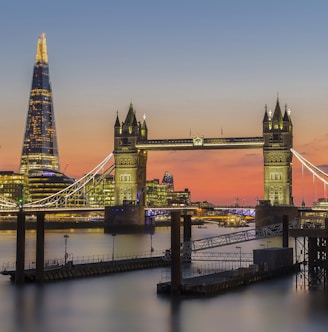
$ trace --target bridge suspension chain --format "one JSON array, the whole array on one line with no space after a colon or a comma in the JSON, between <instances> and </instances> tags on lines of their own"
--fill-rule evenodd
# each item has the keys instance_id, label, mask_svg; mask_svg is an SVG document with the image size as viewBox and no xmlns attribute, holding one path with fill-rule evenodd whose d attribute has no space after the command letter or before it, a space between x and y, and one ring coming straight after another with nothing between
<instances>
[{"instance_id":1,"label":"bridge suspension chain","mask_svg":"<svg viewBox=\"0 0 328 332\"><path fill-rule=\"evenodd\" d=\"M107 174L108 174L113 170L115 166L114 164L109 167L104 171L103 170L104 168L112 157L114 153L110 153L106 158L84 176L70 185L64 189L48 197L29 203L23 205L24 208L42 208L66 205L69 199L76 196L80 193L85 194L84 190L89 183L93 180L93 186L101 182ZM101 176L97 177L98 173ZM103 172L100 174L102 170Z\"/></svg>"},{"instance_id":2,"label":"bridge suspension chain","mask_svg":"<svg viewBox=\"0 0 328 332\"><path fill-rule=\"evenodd\" d=\"M302 156L297 152L293 149L291 149L291 151L293 154L301 163L303 165L316 177L322 181L323 183L327 185L328 183L328 174L324 172L320 169L311 163Z\"/></svg>"},{"instance_id":3,"label":"bridge suspension chain","mask_svg":"<svg viewBox=\"0 0 328 332\"><path fill-rule=\"evenodd\" d=\"M17 208L17 202L14 201L7 198L3 196L0 196L0 209L8 209L8 208L10 209Z\"/></svg>"}]
</instances>

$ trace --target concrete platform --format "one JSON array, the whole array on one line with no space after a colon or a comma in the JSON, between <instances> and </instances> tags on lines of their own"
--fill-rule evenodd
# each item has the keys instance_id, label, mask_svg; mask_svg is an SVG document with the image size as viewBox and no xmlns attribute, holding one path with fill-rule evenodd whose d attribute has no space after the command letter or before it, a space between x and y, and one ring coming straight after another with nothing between
<instances>
[{"instance_id":1,"label":"concrete platform","mask_svg":"<svg viewBox=\"0 0 328 332\"><path fill-rule=\"evenodd\" d=\"M208 296L215 295L246 286L253 283L260 282L274 278L284 277L284 276L295 273L300 270L298 264L293 265L272 271L254 271L253 267L227 271L224 272L211 274L184 279L180 288L180 295L185 296ZM157 283L157 293L169 295L171 294L171 282Z\"/></svg>"}]
</instances>

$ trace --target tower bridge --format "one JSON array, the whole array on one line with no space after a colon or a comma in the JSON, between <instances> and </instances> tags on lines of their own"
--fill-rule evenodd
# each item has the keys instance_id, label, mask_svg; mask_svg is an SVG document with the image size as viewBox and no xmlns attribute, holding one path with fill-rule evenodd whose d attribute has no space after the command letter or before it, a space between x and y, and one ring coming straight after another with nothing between
<instances>
[{"instance_id":1,"label":"tower bridge","mask_svg":"<svg viewBox=\"0 0 328 332\"><path fill-rule=\"evenodd\" d=\"M199 136L189 138L169 139L162 139L148 138L148 129L145 118L142 123L137 121L136 114L131 102L128 112L124 121L120 121L118 113L114 127L114 139L115 181L114 195L115 207L108 207L105 213L105 223L108 227L123 224L143 224L144 212L146 205L146 173L148 152L155 151L203 150L238 149L250 149L259 148L263 150L264 173L264 213L267 214L266 207L283 207L283 210L277 212L278 215L288 214L293 218L296 211L293 205L292 188L292 169L293 127L289 111L285 105L284 114L281 110L279 100L277 99L274 112L268 111L266 105L262 124L263 136L244 137L210 138ZM276 220L265 220L265 224L276 222ZM117 210L117 206L122 208Z\"/></svg>"}]
</instances>

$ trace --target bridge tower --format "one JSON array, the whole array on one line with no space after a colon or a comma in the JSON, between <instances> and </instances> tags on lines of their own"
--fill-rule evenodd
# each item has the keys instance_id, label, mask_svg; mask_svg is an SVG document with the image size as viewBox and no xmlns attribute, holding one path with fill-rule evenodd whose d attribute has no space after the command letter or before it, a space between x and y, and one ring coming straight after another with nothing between
<instances>
[{"instance_id":1,"label":"bridge tower","mask_svg":"<svg viewBox=\"0 0 328 332\"><path fill-rule=\"evenodd\" d=\"M146 174L147 150L138 150L136 147L138 140L146 140L148 131L146 123L144 118L143 123L137 122L135 112L131 102L125 121L120 123L118 115L117 116L114 128L114 147L115 169L115 205L138 205L145 206L146 178Z\"/></svg>"},{"instance_id":2,"label":"bridge tower","mask_svg":"<svg viewBox=\"0 0 328 332\"><path fill-rule=\"evenodd\" d=\"M136 115L131 102L125 121L120 122L118 113L114 127L114 135L115 185L114 194L115 206L105 208L105 223L112 226L133 225L144 224L144 211L146 196L146 173L147 151L138 149L136 147L137 142L143 140L147 140L148 131L145 119L145 117L142 124L136 120Z\"/></svg>"},{"instance_id":3,"label":"bridge tower","mask_svg":"<svg viewBox=\"0 0 328 332\"><path fill-rule=\"evenodd\" d=\"M282 217L287 214L291 221L296 215L298 210L294 207L292 191L292 159L293 155L291 149L293 146L293 127L289 111L285 105L285 111L283 116L280 106L278 97L274 112L268 111L266 105L263 121L263 135L264 143L263 147L264 165L264 201L261 201L259 206L256 207L256 226L264 226L269 224L282 222Z\"/></svg>"},{"instance_id":4,"label":"bridge tower","mask_svg":"<svg viewBox=\"0 0 328 332\"><path fill-rule=\"evenodd\" d=\"M276 105L273 115L271 111L268 112L266 106L263 122L263 132L264 144L263 148L264 162L264 200L269 201L272 206L288 206L293 205L292 186L292 154L291 149L293 146L293 127L289 112L286 104L285 109L284 116L283 116L280 108L279 99L277 99Z\"/></svg>"}]
</instances>

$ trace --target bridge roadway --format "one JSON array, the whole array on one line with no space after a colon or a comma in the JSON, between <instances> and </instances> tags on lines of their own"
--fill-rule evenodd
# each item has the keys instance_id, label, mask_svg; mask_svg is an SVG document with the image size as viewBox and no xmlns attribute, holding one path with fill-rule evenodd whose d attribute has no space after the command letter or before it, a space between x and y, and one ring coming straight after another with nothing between
<instances>
[{"instance_id":1,"label":"bridge roadway","mask_svg":"<svg viewBox=\"0 0 328 332\"><path fill-rule=\"evenodd\" d=\"M193 150L202 149L200 150L209 149L245 149L262 148L264 144L264 140L263 137L251 137L229 138L206 138L200 136L186 139L152 139L143 141L139 141L136 145L136 148L143 150L152 151L175 150Z\"/></svg>"},{"instance_id":2,"label":"bridge roadway","mask_svg":"<svg viewBox=\"0 0 328 332\"><path fill-rule=\"evenodd\" d=\"M65 212L66 213L73 212L71 213L88 212L99 212L104 211L104 207L75 207L77 208L71 207L38 207L40 208L34 207L23 208L23 210L25 214L36 214L38 213L53 214ZM0 209L0 215L7 215L11 213L13 214L17 213L21 209L18 207L16 208L4 209Z\"/></svg>"},{"instance_id":3,"label":"bridge roadway","mask_svg":"<svg viewBox=\"0 0 328 332\"><path fill-rule=\"evenodd\" d=\"M38 212L48 214L53 214L65 212L65 213L94 212L104 212L104 206L90 207L55 207L57 206L51 207L24 207L23 205L23 210L25 214L37 214ZM149 208L145 207L145 211L151 210L168 211L178 211L197 210L197 207L171 207L153 208ZM0 208L0 215L7 215L11 213L13 214L17 213L21 209L17 206L16 208Z\"/></svg>"}]
</instances>

